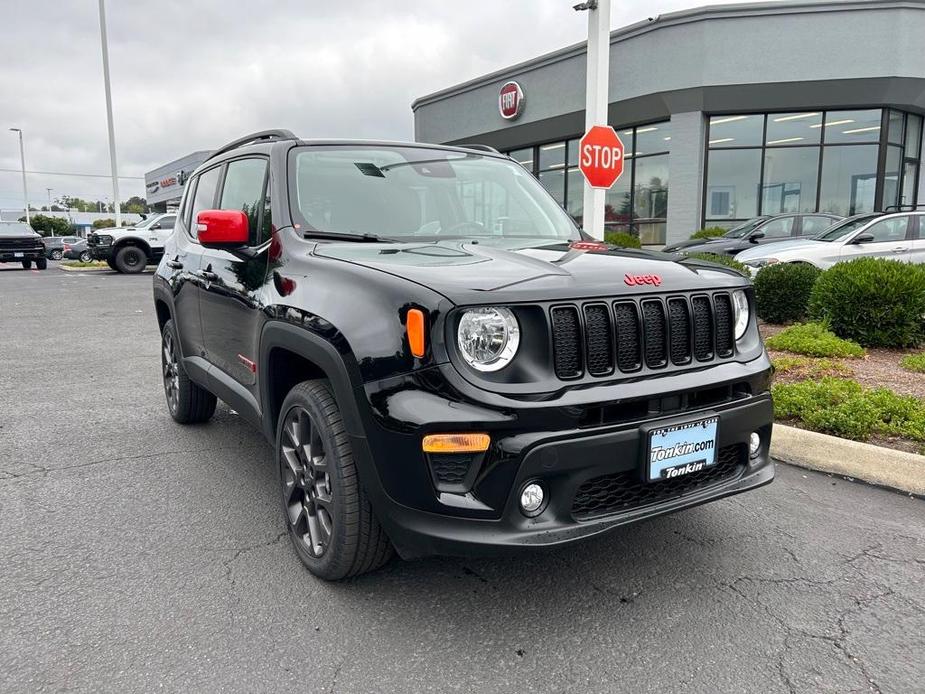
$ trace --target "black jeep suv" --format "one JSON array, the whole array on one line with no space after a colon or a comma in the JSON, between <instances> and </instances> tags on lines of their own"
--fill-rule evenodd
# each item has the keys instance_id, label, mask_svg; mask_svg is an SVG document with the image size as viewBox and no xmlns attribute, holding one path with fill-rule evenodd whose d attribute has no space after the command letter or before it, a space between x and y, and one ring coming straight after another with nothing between
<instances>
[{"instance_id":1,"label":"black jeep suv","mask_svg":"<svg viewBox=\"0 0 925 694\"><path fill-rule=\"evenodd\" d=\"M488 148L345 141L302 141L287 131L265 131L223 146L192 175L153 283L162 339L163 378L170 414L181 424L209 420L220 398L274 442L283 513L296 553L314 574L335 580L377 568L396 550L404 558L440 553L465 554L510 548L552 546L595 535L628 522L693 506L769 483L775 474L767 453L771 435L770 364L757 329L749 280L718 265L651 252L605 246L586 237L532 176L512 160Z\"/></svg>"}]
</instances>

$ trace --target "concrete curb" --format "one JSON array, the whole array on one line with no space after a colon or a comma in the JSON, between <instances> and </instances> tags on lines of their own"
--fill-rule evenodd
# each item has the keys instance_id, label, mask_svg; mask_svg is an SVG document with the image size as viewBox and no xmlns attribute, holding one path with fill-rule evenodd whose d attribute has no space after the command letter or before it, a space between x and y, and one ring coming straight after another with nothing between
<instances>
[{"instance_id":1,"label":"concrete curb","mask_svg":"<svg viewBox=\"0 0 925 694\"><path fill-rule=\"evenodd\" d=\"M925 456L910 453L840 438L775 423L772 437L771 456L776 459L797 466L858 479L871 483L918 495L925 496Z\"/></svg>"},{"instance_id":2,"label":"concrete curb","mask_svg":"<svg viewBox=\"0 0 925 694\"><path fill-rule=\"evenodd\" d=\"M104 267L74 267L61 265L57 265L58 269L63 271L72 272L113 272L108 266Z\"/></svg>"}]
</instances>

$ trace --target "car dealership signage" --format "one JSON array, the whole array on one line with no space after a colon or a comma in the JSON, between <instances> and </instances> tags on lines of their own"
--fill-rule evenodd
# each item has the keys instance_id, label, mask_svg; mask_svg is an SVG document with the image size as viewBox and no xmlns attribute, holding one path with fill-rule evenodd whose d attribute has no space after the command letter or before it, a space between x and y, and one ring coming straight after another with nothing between
<instances>
[{"instance_id":1,"label":"car dealership signage","mask_svg":"<svg viewBox=\"0 0 925 694\"><path fill-rule=\"evenodd\" d=\"M501 87L499 92L498 103L499 112L502 117L508 120L514 120L520 115L523 109L525 98L522 87L515 81L509 81Z\"/></svg>"}]
</instances>

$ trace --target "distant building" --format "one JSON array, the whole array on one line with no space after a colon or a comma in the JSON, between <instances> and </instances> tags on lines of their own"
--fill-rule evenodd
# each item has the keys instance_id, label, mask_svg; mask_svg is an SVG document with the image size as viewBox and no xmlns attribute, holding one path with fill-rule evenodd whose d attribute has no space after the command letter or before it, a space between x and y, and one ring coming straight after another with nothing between
<instances>
[{"instance_id":1,"label":"distant building","mask_svg":"<svg viewBox=\"0 0 925 694\"><path fill-rule=\"evenodd\" d=\"M184 189L187 178L211 153L208 149L192 153L152 170L145 175L146 200L156 211L163 212L169 207L173 207L178 205Z\"/></svg>"},{"instance_id":2,"label":"distant building","mask_svg":"<svg viewBox=\"0 0 925 694\"><path fill-rule=\"evenodd\" d=\"M75 227L76 235L85 236L92 230L92 225L94 221L105 219L114 219L114 213L79 212L75 211L65 212L30 211L31 215L41 214L46 216L59 218L67 220ZM16 221L24 216L24 210L0 210L0 221ZM142 215L131 213L121 213L123 225L137 223L142 219Z\"/></svg>"}]
</instances>

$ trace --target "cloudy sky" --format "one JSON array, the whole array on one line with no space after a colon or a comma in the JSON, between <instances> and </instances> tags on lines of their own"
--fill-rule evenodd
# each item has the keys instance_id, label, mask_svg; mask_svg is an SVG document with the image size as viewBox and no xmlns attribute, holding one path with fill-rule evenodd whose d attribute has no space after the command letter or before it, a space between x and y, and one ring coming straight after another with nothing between
<instances>
[{"instance_id":1,"label":"cloudy sky","mask_svg":"<svg viewBox=\"0 0 925 694\"><path fill-rule=\"evenodd\" d=\"M573 0L250 0L107 0L107 13L117 150L121 175L142 177L144 172L192 151L212 148L249 131L282 126L306 137L345 137L412 138L411 102L416 97L584 39L587 15L572 11ZM18 140L8 127L21 127L25 135L27 170L109 174L109 163L96 0L0 0L3 23L0 65L0 209L22 206ZM37 207L47 203L47 187L54 197L66 194L92 199L112 197L108 179L29 175L30 202ZM725 0L615 0L611 26L618 27L661 13ZM142 179L121 180L122 197L145 194Z\"/></svg>"}]
</instances>

